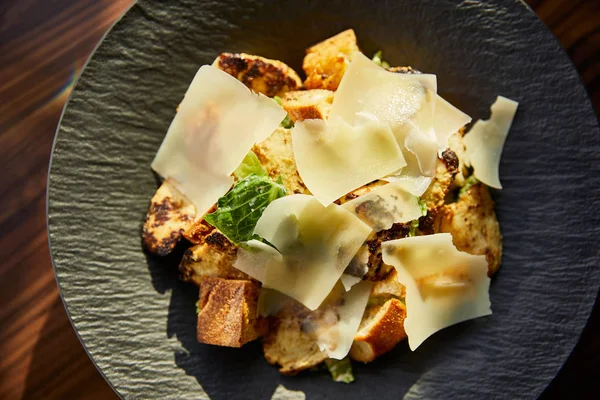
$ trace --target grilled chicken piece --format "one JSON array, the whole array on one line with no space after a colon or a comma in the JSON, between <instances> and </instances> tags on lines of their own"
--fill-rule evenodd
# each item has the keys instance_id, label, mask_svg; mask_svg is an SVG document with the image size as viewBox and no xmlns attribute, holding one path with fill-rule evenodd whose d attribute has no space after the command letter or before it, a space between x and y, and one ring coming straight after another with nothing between
<instances>
[{"instance_id":1,"label":"grilled chicken piece","mask_svg":"<svg viewBox=\"0 0 600 400\"><path fill-rule=\"evenodd\" d=\"M453 241L457 249L475 255L485 255L488 263L488 275L492 276L500 266L502 254L502 238L498 221L495 212L495 205L488 188L484 184L480 183L470 187L465 193L461 194L456 202L445 205L440 210L436 222L437 232L447 232L452 234Z\"/></svg>"},{"instance_id":2,"label":"grilled chicken piece","mask_svg":"<svg viewBox=\"0 0 600 400\"><path fill-rule=\"evenodd\" d=\"M258 317L257 307L260 284L254 281L242 280L231 280L205 276L201 278L200 291L200 296L198 304L200 311L198 315L197 332L197 340L202 343L231 347L240 347L246 343L255 340L264 333L267 324Z\"/></svg>"},{"instance_id":3,"label":"grilled chicken piece","mask_svg":"<svg viewBox=\"0 0 600 400\"><path fill-rule=\"evenodd\" d=\"M328 118L333 100L334 94L332 91L323 89L312 89L314 90L297 91L287 92L282 98L282 106L288 113L293 122L302 121L306 119L320 119L324 120Z\"/></svg>"},{"instance_id":4,"label":"grilled chicken piece","mask_svg":"<svg viewBox=\"0 0 600 400\"><path fill-rule=\"evenodd\" d=\"M193 283L200 286L201 282L204 277L216 277L228 279L241 279L252 280L249 276L233 266L237 256L237 247L215 228L202 242L186 250L180 263L179 268L182 280Z\"/></svg>"},{"instance_id":5,"label":"grilled chicken piece","mask_svg":"<svg viewBox=\"0 0 600 400\"><path fill-rule=\"evenodd\" d=\"M449 149L453 151L456 155L459 161L457 173L451 189L464 186L465 182L465 177L468 171L464 163L464 154L466 150L463 141L464 131L464 127L457 132L450 136L448 140L449 145Z\"/></svg>"},{"instance_id":6,"label":"grilled chicken piece","mask_svg":"<svg viewBox=\"0 0 600 400\"><path fill-rule=\"evenodd\" d=\"M283 184L287 191L287 194L310 194L298 173L293 152L291 135L290 130L279 127L267 139L255 145L253 149L263 167L268 173L271 178L276 179L281 176Z\"/></svg>"},{"instance_id":7,"label":"grilled chicken piece","mask_svg":"<svg viewBox=\"0 0 600 400\"><path fill-rule=\"evenodd\" d=\"M335 91L338 87L342 77L345 72L348 65L356 53L360 52L354 31L351 28L338 34L307 49L307 53L303 61L303 68L307 76L307 78L304 83L307 89L325 89Z\"/></svg>"},{"instance_id":8,"label":"grilled chicken piece","mask_svg":"<svg viewBox=\"0 0 600 400\"><path fill-rule=\"evenodd\" d=\"M213 65L234 77L256 92L261 93L269 97L284 95L286 92L302 88L302 81L296 72L291 68L281 61L268 59L258 56L241 53L221 53L214 62Z\"/></svg>"},{"instance_id":9,"label":"grilled chicken piece","mask_svg":"<svg viewBox=\"0 0 600 400\"><path fill-rule=\"evenodd\" d=\"M183 233L192 226L195 217L196 211L193 205L175 186L169 179L166 179L155 193L151 202L142 231L142 238L144 247L152 253L162 256L169 254L175 247L181 238Z\"/></svg>"},{"instance_id":10,"label":"grilled chicken piece","mask_svg":"<svg viewBox=\"0 0 600 400\"><path fill-rule=\"evenodd\" d=\"M437 159L435 175L430 185L420 198L425 202L428 210L433 211L444 205L445 199L448 193L458 171L459 163L457 156L452 150L448 149L442 153L442 157Z\"/></svg>"}]
</instances>

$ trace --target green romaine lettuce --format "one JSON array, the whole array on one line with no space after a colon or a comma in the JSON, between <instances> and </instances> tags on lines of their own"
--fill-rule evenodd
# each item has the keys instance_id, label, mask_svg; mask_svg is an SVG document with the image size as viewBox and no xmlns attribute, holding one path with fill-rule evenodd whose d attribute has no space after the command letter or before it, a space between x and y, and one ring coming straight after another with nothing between
<instances>
[{"instance_id":1,"label":"green romaine lettuce","mask_svg":"<svg viewBox=\"0 0 600 400\"><path fill-rule=\"evenodd\" d=\"M267 206L276 199L285 196L286 190L279 179L277 183L268 177L255 174L251 174L236 183L230 191L218 200L216 211L207 215L203 218L210 224L220 230L228 239L237 244L252 239L255 226Z\"/></svg>"},{"instance_id":2,"label":"green romaine lettuce","mask_svg":"<svg viewBox=\"0 0 600 400\"><path fill-rule=\"evenodd\" d=\"M350 359L347 357L341 360L329 359L325 360L325 363L328 368L331 375L334 381L337 382L350 383L354 381L355 379L352 372L352 367Z\"/></svg>"},{"instance_id":3,"label":"green romaine lettuce","mask_svg":"<svg viewBox=\"0 0 600 400\"><path fill-rule=\"evenodd\" d=\"M240 165L236 169L234 172L235 177L239 180L241 180L247 177L252 174L259 176L267 176L267 173L261 165L259 160L255 153L251 151L249 151Z\"/></svg>"}]
</instances>

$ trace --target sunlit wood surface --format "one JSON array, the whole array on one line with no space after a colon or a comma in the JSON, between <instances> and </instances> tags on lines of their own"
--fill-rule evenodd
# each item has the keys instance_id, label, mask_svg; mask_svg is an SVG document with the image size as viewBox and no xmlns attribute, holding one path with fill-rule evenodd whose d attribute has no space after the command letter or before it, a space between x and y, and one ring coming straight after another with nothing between
<instances>
[{"instance_id":1,"label":"sunlit wood surface","mask_svg":"<svg viewBox=\"0 0 600 400\"><path fill-rule=\"evenodd\" d=\"M0 399L117 399L116 395L95 368L80 344L67 317L60 299L50 261L46 235L45 216L46 175L55 129L63 106L70 91L72 81L102 35L130 4L132 0L0 0L0 298ZM528 0L532 7L558 37L579 71L598 112L600 108L600 0ZM584 385L600 391L600 310L597 306L577 348L561 372L544 398L563 398L573 388Z\"/></svg>"}]
</instances>

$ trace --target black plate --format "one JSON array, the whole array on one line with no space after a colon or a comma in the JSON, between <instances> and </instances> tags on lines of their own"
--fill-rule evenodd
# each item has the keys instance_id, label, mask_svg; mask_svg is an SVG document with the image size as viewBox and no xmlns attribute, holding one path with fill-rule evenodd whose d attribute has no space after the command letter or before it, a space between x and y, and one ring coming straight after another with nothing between
<instances>
[{"instance_id":1,"label":"black plate","mask_svg":"<svg viewBox=\"0 0 600 400\"><path fill-rule=\"evenodd\" d=\"M574 68L554 37L529 9L517 0L477 1L400 0L375 3L367 0L321 1L170 1L139 1L110 32L87 65L71 97L56 139L49 180L48 203L49 236L58 281L72 321L91 357L121 396L128 398L204 398L204 392L212 399L269 399L278 384L307 393L307 399L350 398L482 398L493 395L509 398L532 398L543 391L572 350L590 312L600 281L598 246L600 167L600 138L596 118ZM198 68L223 51L241 51L283 60L299 70L305 47L351 26L356 30L360 46L368 55L380 48L392 65L411 65L422 71L436 73L441 94L475 118L488 117L488 107L499 93L521 103L502 158L501 175L505 189L496 194L498 214L505 239L503 267L491 286L493 316L464 323L437 334L412 354L405 344L371 364L355 366L357 382L351 385L333 383L324 371L285 378L265 362L257 342L238 350L212 347L195 342L195 287L177 281L177 255L161 260L144 255L139 233L151 197L158 184L149 166L175 113L175 109Z\"/></svg>"}]
</instances>

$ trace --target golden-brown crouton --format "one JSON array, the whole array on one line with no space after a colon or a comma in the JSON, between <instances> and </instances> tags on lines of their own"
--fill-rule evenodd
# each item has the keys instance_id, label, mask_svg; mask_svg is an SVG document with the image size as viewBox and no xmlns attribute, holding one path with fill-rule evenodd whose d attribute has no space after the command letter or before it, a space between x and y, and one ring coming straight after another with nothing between
<instances>
[{"instance_id":1,"label":"golden-brown crouton","mask_svg":"<svg viewBox=\"0 0 600 400\"><path fill-rule=\"evenodd\" d=\"M275 179L282 178L283 184L287 191L287 194L310 194L298 173L293 152L291 134L289 130L280 127L273 132L268 138L254 146L253 150L260 162L271 178Z\"/></svg>"},{"instance_id":2,"label":"golden-brown crouton","mask_svg":"<svg viewBox=\"0 0 600 400\"><path fill-rule=\"evenodd\" d=\"M395 268L390 272L386 278L381 280L374 283L371 291L370 300L371 304L375 300L379 298L383 298L388 299L392 297L400 299L404 299L406 294L405 286L398 281L398 275Z\"/></svg>"},{"instance_id":3,"label":"golden-brown crouton","mask_svg":"<svg viewBox=\"0 0 600 400\"><path fill-rule=\"evenodd\" d=\"M233 265L236 259L237 247L232 243L222 234L215 229L211 234L207 235L203 242L186 250L180 263L179 268L182 280L200 285L203 278L207 276L229 279L245 279L250 280L249 276L234 267Z\"/></svg>"},{"instance_id":4,"label":"golden-brown crouton","mask_svg":"<svg viewBox=\"0 0 600 400\"><path fill-rule=\"evenodd\" d=\"M212 65L218 68L238 79L248 87L258 93L261 93L269 97L280 96L289 91L300 89L302 86L302 81L296 72L291 68L281 61L268 59L258 56L241 53L221 53Z\"/></svg>"},{"instance_id":5,"label":"golden-brown crouton","mask_svg":"<svg viewBox=\"0 0 600 400\"><path fill-rule=\"evenodd\" d=\"M326 89L336 91L348 65L356 53L360 52L354 31L350 29L338 34L307 49L307 53L303 61L303 68L307 76L305 83L306 89Z\"/></svg>"},{"instance_id":6,"label":"golden-brown crouton","mask_svg":"<svg viewBox=\"0 0 600 400\"><path fill-rule=\"evenodd\" d=\"M229 280L206 276L201 279L199 305L200 311L198 315L197 332L197 340L202 343L231 347L240 347L246 343L256 339L264 333L264 323L258 319L257 304L260 284L254 281L242 280Z\"/></svg>"},{"instance_id":7,"label":"golden-brown crouton","mask_svg":"<svg viewBox=\"0 0 600 400\"><path fill-rule=\"evenodd\" d=\"M403 326L406 315L406 309L404 304L399 300L395 298L390 298L381 305L376 305L368 307L364 314L350 351L350 357L355 360L367 363L374 360L377 357L391 350L401 341L407 337Z\"/></svg>"},{"instance_id":8,"label":"golden-brown crouton","mask_svg":"<svg viewBox=\"0 0 600 400\"><path fill-rule=\"evenodd\" d=\"M502 238L498 221L494 209L495 205L488 189L484 184L479 183L470 187L465 193L461 194L456 202L448 204L440 209L437 222L438 232L452 233L453 241L458 250L475 255L485 255L488 263L488 276L492 275L498 270L502 255Z\"/></svg>"},{"instance_id":9,"label":"golden-brown crouton","mask_svg":"<svg viewBox=\"0 0 600 400\"><path fill-rule=\"evenodd\" d=\"M181 238L184 231L186 231L193 223L196 212L194 205L180 192L176 189L173 183L167 178L153 196L142 231L142 239L145 248L152 253L162 256L169 254L174 248Z\"/></svg>"},{"instance_id":10,"label":"golden-brown crouton","mask_svg":"<svg viewBox=\"0 0 600 400\"><path fill-rule=\"evenodd\" d=\"M303 312L309 312L303 305L293 301L285 305L276 317L270 317L270 325L268 331L262 340L265 359L271 364L280 366L279 371L285 375L295 375L301 371L315 366L327 359L327 355L325 351L321 351L314 337L304 329L301 316Z\"/></svg>"},{"instance_id":11,"label":"golden-brown crouton","mask_svg":"<svg viewBox=\"0 0 600 400\"><path fill-rule=\"evenodd\" d=\"M282 98L282 107L286 110L293 122L302 121L306 119L320 119L324 120L328 118L333 100L334 94L332 91L323 89L312 89L314 90L297 91L287 92Z\"/></svg>"},{"instance_id":12,"label":"golden-brown crouton","mask_svg":"<svg viewBox=\"0 0 600 400\"><path fill-rule=\"evenodd\" d=\"M442 153L442 157L437 159L435 175L430 185L420 198L426 205L428 210L433 211L444 205L445 199L454 180L454 178L458 171L459 162L455 153L452 150L448 149Z\"/></svg>"}]
</instances>

